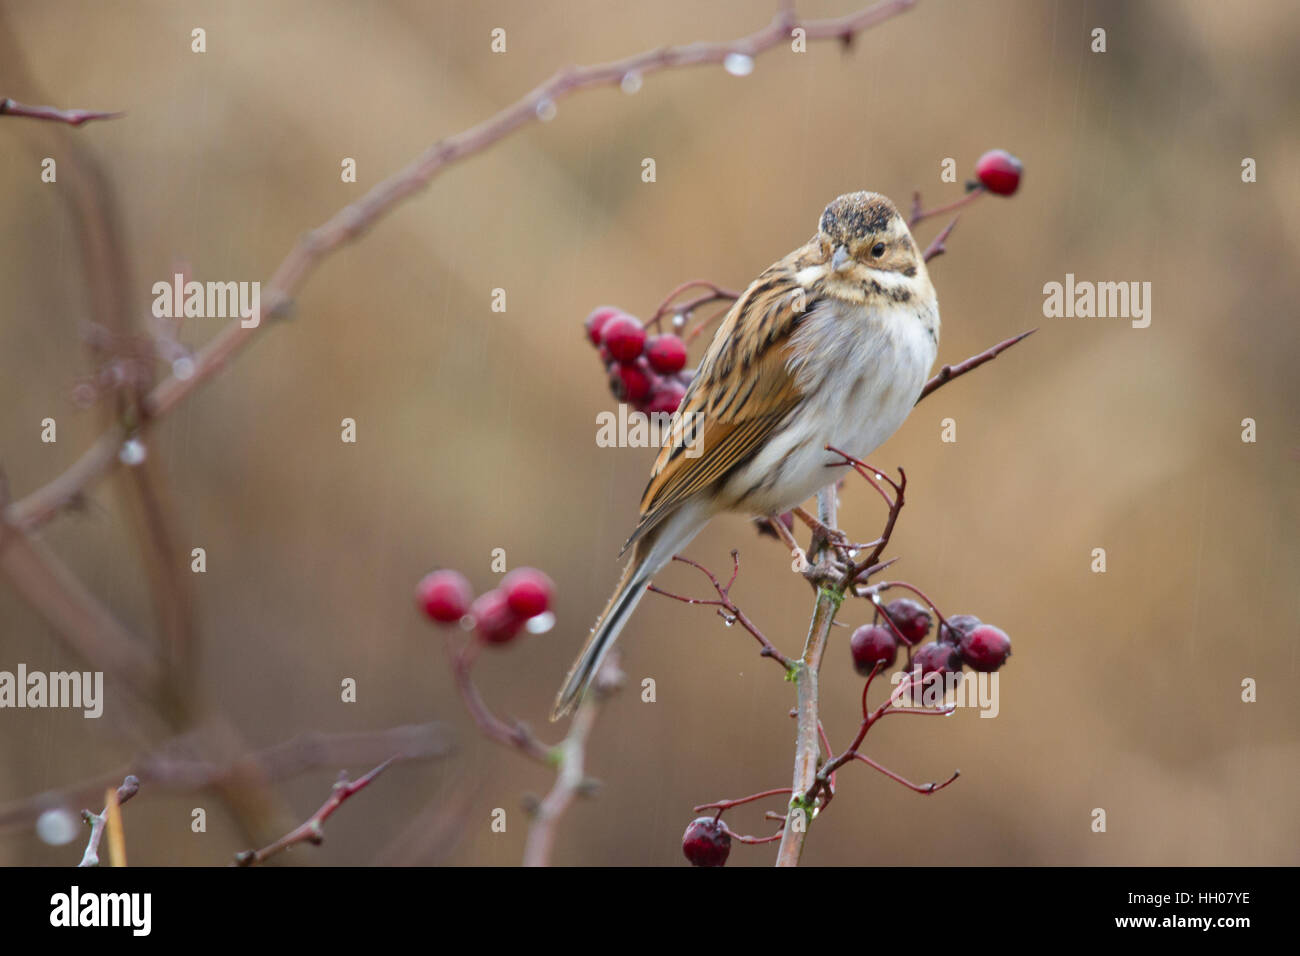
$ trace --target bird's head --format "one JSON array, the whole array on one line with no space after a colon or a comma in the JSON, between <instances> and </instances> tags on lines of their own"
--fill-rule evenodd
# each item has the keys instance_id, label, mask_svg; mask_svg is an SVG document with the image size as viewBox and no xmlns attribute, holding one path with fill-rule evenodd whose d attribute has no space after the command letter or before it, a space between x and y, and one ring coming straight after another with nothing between
<instances>
[{"instance_id":1,"label":"bird's head","mask_svg":"<svg viewBox=\"0 0 1300 956\"><path fill-rule=\"evenodd\" d=\"M923 259L906 223L891 200L880 194L864 191L842 195L831 202L822 213L819 223L818 235L828 291L835 296L861 302L865 297L884 289L896 289L900 295L913 286L918 294L930 285Z\"/></svg>"}]
</instances>

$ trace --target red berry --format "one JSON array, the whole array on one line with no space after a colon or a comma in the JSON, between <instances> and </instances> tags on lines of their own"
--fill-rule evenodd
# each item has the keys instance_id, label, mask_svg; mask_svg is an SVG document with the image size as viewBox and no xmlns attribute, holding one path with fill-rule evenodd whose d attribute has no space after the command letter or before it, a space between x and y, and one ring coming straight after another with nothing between
<instances>
[{"instance_id":1,"label":"red berry","mask_svg":"<svg viewBox=\"0 0 1300 956\"><path fill-rule=\"evenodd\" d=\"M711 817L700 817L691 822L684 833L682 843L683 853L692 865L700 867L719 867L725 864L730 852L731 836L723 824Z\"/></svg>"},{"instance_id":2,"label":"red berry","mask_svg":"<svg viewBox=\"0 0 1300 956\"><path fill-rule=\"evenodd\" d=\"M618 400L634 404L640 403L650 394L653 382L647 366L643 361L628 363L620 363L611 370L610 377L611 391Z\"/></svg>"},{"instance_id":3,"label":"red berry","mask_svg":"<svg viewBox=\"0 0 1300 956\"><path fill-rule=\"evenodd\" d=\"M651 338L646 347L646 354L651 366L654 370L663 374L676 373L684 368L687 360L687 350L685 344L678 336L671 334L664 334Z\"/></svg>"},{"instance_id":4,"label":"red berry","mask_svg":"<svg viewBox=\"0 0 1300 956\"><path fill-rule=\"evenodd\" d=\"M681 403L686 391L685 387L674 380L662 380L654 389L650 396L646 411L650 413L666 413L670 415L675 412Z\"/></svg>"},{"instance_id":5,"label":"red berry","mask_svg":"<svg viewBox=\"0 0 1300 956\"><path fill-rule=\"evenodd\" d=\"M940 628L938 637L939 641L953 645L959 645L963 637L983 623L975 616L962 614L948 617Z\"/></svg>"},{"instance_id":6,"label":"red berry","mask_svg":"<svg viewBox=\"0 0 1300 956\"><path fill-rule=\"evenodd\" d=\"M933 642L922 647L913 657L913 683L911 687L911 693L913 701L930 705L937 705L941 703L946 686L946 675L959 673L962 669L962 659L953 645L941 642ZM916 676L918 669L920 674Z\"/></svg>"},{"instance_id":7,"label":"red berry","mask_svg":"<svg viewBox=\"0 0 1300 956\"><path fill-rule=\"evenodd\" d=\"M481 639L492 644L506 644L516 637L524 621L507 603L505 592L499 589L494 589L485 593L475 600L470 610L475 622L475 629Z\"/></svg>"},{"instance_id":8,"label":"red berry","mask_svg":"<svg viewBox=\"0 0 1300 956\"><path fill-rule=\"evenodd\" d=\"M598 348L598 353L602 362L608 370L615 362L614 359L608 348L601 344Z\"/></svg>"},{"instance_id":9,"label":"red berry","mask_svg":"<svg viewBox=\"0 0 1300 956\"><path fill-rule=\"evenodd\" d=\"M975 628L963 637L960 646L961 659L977 671L997 671L1011 654L1011 643L1008 635L996 626L984 624Z\"/></svg>"},{"instance_id":10,"label":"red berry","mask_svg":"<svg viewBox=\"0 0 1300 956\"><path fill-rule=\"evenodd\" d=\"M996 149L983 154L976 163L976 173L979 180L990 192L1000 195L1013 195L1019 187L1024 165L1019 159L1004 150Z\"/></svg>"},{"instance_id":11,"label":"red berry","mask_svg":"<svg viewBox=\"0 0 1300 956\"><path fill-rule=\"evenodd\" d=\"M927 609L917 602L906 598L899 598L884 606L883 611L912 646L919 643L929 634L932 624L932 620Z\"/></svg>"},{"instance_id":12,"label":"red berry","mask_svg":"<svg viewBox=\"0 0 1300 956\"><path fill-rule=\"evenodd\" d=\"M956 673L962 671L962 659L953 645L940 642L933 642L922 647L913 657L913 670L919 668L923 678L932 673Z\"/></svg>"},{"instance_id":13,"label":"red berry","mask_svg":"<svg viewBox=\"0 0 1300 956\"><path fill-rule=\"evenodd\" d=\"M597 346L601 345L601 333L604 326L609 320L620 313L619 309L609 306L601 306L591 312L584 323L587 335L592 344Z\"/></svg>"},{"instance_id":14,"label":"red berry","mask_svg":"<svg viewBox=\"0 0 1300 956\"><path fill-rule=\"evenodd\" d=\"M507 604L514 613L525 619L541 614L549 609L554 594L554 585L550 578L539 570L528 567L522 567L509 572L502 581L501 590L505 593Z\"/></svg>"},{"instance_id":15,"label":"red berry","mask_svg":"<svg viewBox=\"0 0 1300 956\"><path fill-rule=\"evenodd\" d=\"M453 570L439 570L426 575L417 586L417 601L428 617L440 623L453 623L459 620L468 612L473 596L470 584L462 574Z\"/></svg>"},{"instance_id":16,"label":"red berry","mask_svg":"<svg viewBox=\"0 0 1300 956\"><path fill-rule=\"evenodd\" d=\"M864 625L855 631L850 640L850 648L855 669L864 676L869 676L879 662L882 670L889 669L896 660L898 645L895 635L886 627L875 625Z\"/></svg>"},{"instance_id":17,"label":"red berry","mask_svg":"<svg viewBox=\"0 0 1300 956\"><path fill-rule=\"evenodd\" d=\"M607 347L614 358L624 362L629 362L641 355L646 339L645 331L639 322L630 316L620 313L605 322L601 330L601 343Z\"/></svg>"}]
</instances>

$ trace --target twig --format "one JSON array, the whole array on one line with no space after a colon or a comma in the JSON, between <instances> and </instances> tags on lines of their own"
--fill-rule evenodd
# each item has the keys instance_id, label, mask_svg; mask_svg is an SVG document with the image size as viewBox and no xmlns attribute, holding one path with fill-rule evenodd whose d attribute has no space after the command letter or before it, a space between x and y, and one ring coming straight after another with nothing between
<instances>
[{"instance_id":1,"label":"twig","mask_svg":"<svg viewBox=\"0 0 1300 956\"><path fill-rule=\"evenodd\" d=\"M717 809L719 818L723 811L773 796L791 793L791 788L775 788L740 798L728 800L722 800L695 806L693 812L702 812L706 810Z\"/></svg>"},{"instance_id":2,"label":"twig","mask_svg":"<svg viewBox=\"0 0 1300 956\"><path fill-rule=\"evenodd\" d=\"M114 119L125 115L123 111L108 112L79 109L60 109L48 106L31 106L19 103L11 98L2 98L0 102L0 115L8 115L60 122L77 128L88 121Z\"/></svg>"},{"instance_id":3,"label":"twig","mask_svg":"<svg viewBox=\"0 0 1300 956\"><path fill-rule=\"evenodd\" d=\"M928 262L946 252L946 241L957 224L959 217L954 217L950 222L935 238L926 249L923 255L923 261Z\"/></svg>"},{"instance_id":4,"label":"twig","mask_svg":"<svg viewBox=\"0 0 1300 956\"><path fill-rule=\"evenodd\" d=\"M239 866L250 866L258 864L298 843L309 842L315 845L321 844L324 838L323 823L349 798L367 786L397 760L402 755L395 755L354 781L348 779L346 772L341 773L332 790L331 794L316 812L301 825L262 849L244 851L236 855L235 864Z\"/></svg>"},{"instance_id":5,"label":"twig","mask_svg":"<svg viewBox=\"0 0 1300 956\"><path fill-rule=\"evenodd\" d=\"M560 768L554 785L538 805L528 833L522 862L525 867L548 866L555 841L558 821L581 791L587 779L584 772L586 744L598 714L598 707L592 694L580 704L565 739L557 746Z\"/></svg>"},{"instance_id":6,"label":"twig","mask_svg":"<svg viewBox=\"0 0 1300 956\"><path fill-rule=\"evenodd\" d=\"M42 543L6 523L0 514L0 568L20 595L46 618L69 647L86 661L119 679L134 693L147 700L157 693L161 672L156 661L84 584Z\"/></svg>"},{"instance_id":7,"label":"twig","mask_svg":"<svg viewBox=\"0 0 1300 956\"><path fill-rule=\"evenodd\" d=\"M667 69L721 64L731 55L756 56L784 44L795 26L803 28L807 40L845 40L909 9L916 0L886 0L839 18L801 20L785 8L765 28L731 42L705 42L663 47L608 63L563 69L519 100L474 127L437 142L407 166L303 236L264 285L257 325L245 329L239 319L233 320L196 354L191 374L182 380L171 374L145 397L141 409L143 424L164 416L223 367L267 325L264 319L286 314L297 291L325 258L366 231L404 201L420 191L449 166L479 152L538 119L539 109L581 90L617 84L628 74L645 75ZM114 429L83 454L66 473L10 507L9 520L28 531L49 519L116 464L122 436Z\"/></svg>"},{"instance_id":8,"label":"twig","mask_svg":"<svg viewBox=\"0 0 1300 956\"><path fill-rule=\"evenodd\" d=\"M376 731L336 734L308 733L225 764L216 764L193 754L203 748L195 733L177 737L135 761L127 768L131 776L152 788L170 792L188 792L219 786L238 779L257 777L271 784L318 767L368 763L399 750L406 761L444 756L452 750L446 725L437 722L399 726ZM85 781L57 791L49 791L0 806L0 828L34 823L41 813L54 807L76 805L91 794L98 793L124 774L119 772Z\"/></svg>"},{"instance_id":9,"label":"twig","mask_svg":"<svg viewBox=\"0 0 1300 956\"><path fill-rule=\"evenodd\" d=\"M687 604L716 607L724 620L738 623L760 643L762 656L769 657L781 664L789 672L795 665L777 649L730 598L730 590L739 573L738 550L733 549L731 553L733 561L733 573L728 583L724 587L712 572L697 562L681 556L675 556L673 560L692 566L704 574L718 595L718 600L691 598L666 591L652 584L647 590Z\"/></svg>"},{"instance_id":10,"label":"twig","mask_svg":"<svg viewBox=\"0 0 1300 956\"><path fill-rule=\"evenodd\" d=\"M523 722L516 720L512 725L496 716L486 704L470 676L470 670L481 645L476 641L470 641L458 651L453 648L450 633L446 644L449 661L455 684L470 715L481 732L490 739L519 751L537 762L553 767L560 758L557 751L544 745Z\"/></svg>"},{"instance_id":11,"label":"twig","mask_svg":"<svg viewBox=\"0 0 1300 956\"><path fill-rule=\"evenodd\" d=\"M976 355L969 358L955 366L945 364L936 375L929 380L922 390L917 403L937 389L952 380L990 361L1006 350L1038 330L1034 328L1007 339Z\"/></svg>"},{"instance_id":12,"label":"twig","mask_svg":"<svg viewBox=\"0 0 1300 956\"><path fill-rule=\"evenodd\" d=\"M101 814L96 814L88 810L82 810L82 818L91 828L90 836L79 867L87 867L98 866L100 862L98 854L100 844L109 820L112 799ZM139 793L140 783L138 778L128 774L114 793L117 808Z\"/></svg>"},{"instance_id":13,"label":"twig","mask_svg":"<svg viewBox=\"0 0 1300 956\"><path fill-rule=\"evenodd\" d=\"M823 809L834 795L835 774L838 769L850 760L855 759L861 760L884 774L918 792L931 793L944 788L960 775L957 771L943 784L916 785L859 752L860 748L872 726L884 717L896 713L912 713L934 715L946 715L952 712L952 708L910 708L905 711L895 709L895 703L909 685L909 681L904 681L873 712L867 709L867 696L873 681L882 668L882 664L878 662L867 677L862 694L862 709L863 717L854 740L844 752L826 762L817 773L815 784L809 792L808 799L811 804L821 792L825 794L822 804Z\"/></svg>"},{"instance_id":14,"label":"twig","mask_svg":"<svg viewBox=\"0 0 1300 956\"><path fill-rule=\"evenodd\" d=\"M919 191L914 192L911 212L908 223L910 229L926 219L961 209L980 198L987 191L982 184L978 184L960 199L948 204L927 210L923 210L921 202L921 195Z\"/></svg>"},{"instance_id":15,"label":"twig","mask_svg":"<svg viewBox=\"0 0 1300 956\"><path fill-rule=\"evenodd\" d=\"M683 315L688 315L702 305L717 301L733 301L739 297L741 293L722 288L708 280L698 279L683 283L668 294L653 314L643 324L647 327L651 325L659 326L664 316L670 312ZM676 298L686 291L698 287L709 290L683 303L673 303Z\"/></svg>"},{"instance_id":16,"label":"twig","mask_svg":"<svg viewBox=\"0 0 1300 956\"><path fill-rule=\"evenodd\" d=\"M554 786L538 804L526 841L522 865L528 867L549 866L559 821L577 796L590 792L595 782L585 776L585 749L602 701L621 685L624 676L619 666L617 654L611 654L600 667L590 693L585 696L564 739L557 747L559 768Z\"/></svg>"}]
</instances>

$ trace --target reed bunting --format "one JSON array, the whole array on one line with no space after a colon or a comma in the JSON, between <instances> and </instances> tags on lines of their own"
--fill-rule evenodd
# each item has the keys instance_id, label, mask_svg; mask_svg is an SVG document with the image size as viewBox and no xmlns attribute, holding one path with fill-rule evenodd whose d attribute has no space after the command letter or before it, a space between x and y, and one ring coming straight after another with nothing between
<instances>
[{"instance_id":1,"label":"reed bunting","mask_svg":"<svg viewBox=\"0 0 1300 956\"><path fill-rule=\"evenodd\" d=\"M718 329L674 417L641 502L639 522L625 546L634 550L620 581L557 696L551 719L562 717L580 699L655 574L692 540L712 517L726 511L771 517L802 503L836 477L831 465L842 460L827 444L863 459L895 432L917 401L937 353L940 325L936 295L917 244L892 201L874 192L857 192L835 198L823 211L816 236L760 274L737 300Z\"/></svg>"}]
</instances>

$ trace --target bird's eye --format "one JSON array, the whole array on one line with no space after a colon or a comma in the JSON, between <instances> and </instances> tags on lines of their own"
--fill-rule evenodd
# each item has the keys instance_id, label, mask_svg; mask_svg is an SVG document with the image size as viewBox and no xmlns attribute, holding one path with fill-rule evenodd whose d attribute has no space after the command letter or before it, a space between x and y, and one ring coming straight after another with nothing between
<instances>
[{"instance_id":1,"label":"bird's eye","mask_svg":"<svg viewBox=\"0 0 1300 956\"><path fill-rule=\"evenodd\" d=\"M871 255L877 259L883 256L886 248L885 243L881 242L877 242L871 249Z\"/></svg>"}]
</instances>

